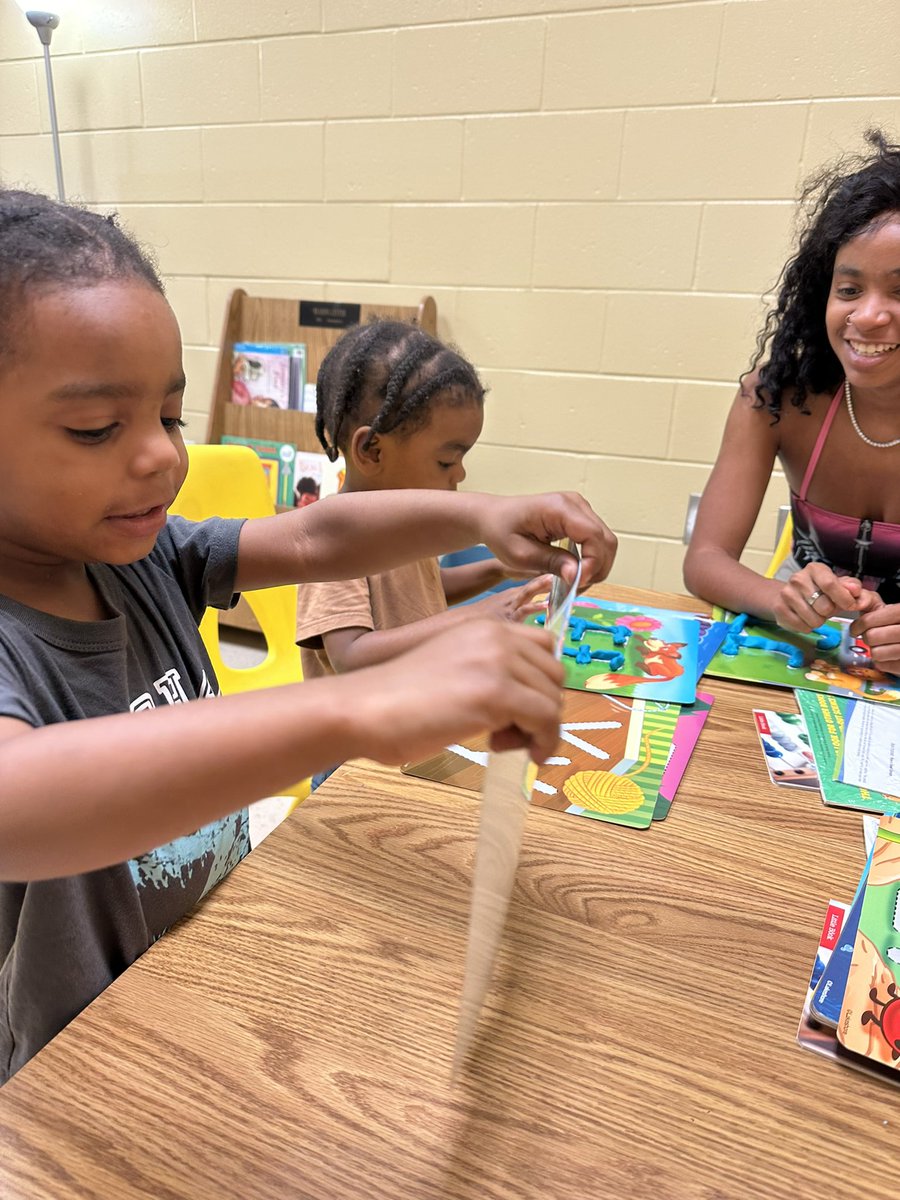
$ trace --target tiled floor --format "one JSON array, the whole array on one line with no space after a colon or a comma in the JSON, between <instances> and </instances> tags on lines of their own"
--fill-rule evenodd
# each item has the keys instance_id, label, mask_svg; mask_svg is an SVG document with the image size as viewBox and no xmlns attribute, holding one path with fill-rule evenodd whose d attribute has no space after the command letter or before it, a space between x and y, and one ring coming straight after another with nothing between
<instances>
[{"instance_id":1,"label":"tiled floor","mask_svg":"<svg viewBox=\"0 0 900 1200\"><path fill-rule=\"evenodd\" d=\"M226 627L220 624L220 645L223 659L227 665L237 668L246 668L256 665L264 659L266 654L265 641L262 634Z\"/></svg>"}]
</instances>

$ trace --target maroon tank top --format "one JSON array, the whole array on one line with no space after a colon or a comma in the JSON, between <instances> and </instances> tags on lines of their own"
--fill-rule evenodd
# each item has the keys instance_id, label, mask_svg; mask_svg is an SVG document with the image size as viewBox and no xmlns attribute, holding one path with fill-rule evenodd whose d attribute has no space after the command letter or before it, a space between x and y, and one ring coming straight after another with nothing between
<instances>
[{"instance_id":1,"label":"maroon tank top","mask_svg":"<svg viewBox=\"0 0 900 1200\"><path fill-rule=\"evenodd\" d=\"M900 525L865 518L860 519L833 512L812 503L807 499L808 490L826 439L843 396L843 384L835 394L818 435L805 472L799 494L792 491L790 495L793 523L793 556L801 567L813 562L823 562L839 575L850 575L861 580L864 586L879 593L887 603L900 602Z\"/></svg>"}]
</instances>

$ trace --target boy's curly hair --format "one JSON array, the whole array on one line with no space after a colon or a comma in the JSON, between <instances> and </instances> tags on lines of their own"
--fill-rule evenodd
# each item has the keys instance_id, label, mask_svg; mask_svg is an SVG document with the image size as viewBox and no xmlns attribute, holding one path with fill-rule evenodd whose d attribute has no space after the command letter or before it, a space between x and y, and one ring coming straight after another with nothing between
<instances>
[{"instance_id":1,"label":"boy's curly hair","mask_svg":"<svg viewBox=\"0 0 900 1200\"><path fill-rule=\"evenodd\" d=\"M755 390L758 406L766 406L775 420L779 420L784 392L791 390L791 403L805 412L805 397L836 390L844 373L829 343L824 321L836 255L841 246L878 222L900 214L900 145L890 143L880 130L868 130L865 136L872 153L853 158L843 158L809 178L800 196L800 234L796 253L785 265L779 279L776 305L767 314L749 371L760 370Z\"/></svg>"},{"instance_id":2,"label":"boy's curly hair","mask_svg":"<svg viewBox=\"0 0 900 1200\"><path fill-rule=\"evenodd\" d=\"M161 293L165 291L154 264L133 238L120 227L115 215L104 216L79 206L60 202L35 192L0 188L0 357L13 353L16 333L23 316L29 292L63 286L91 286L107 280L128 279L140 280Z\"/></svg>"},{"instance_id":3,"label":"boy's curly hair","mask_svg":"<svg viewBox=\"0 0 900 1200\"><path fill-rule=\"evenodd\" d=\"M326 355L318 371L316 433L331 462L346 448L353 430L364 420L371 426L365 446L379 433L396 433L405 437L428 423L430 403L438 394L449 403L483 402L485 391L473 366L457 351L415 326L401 321L379 319L349 329Z\"/></svg>"}]
</instances>

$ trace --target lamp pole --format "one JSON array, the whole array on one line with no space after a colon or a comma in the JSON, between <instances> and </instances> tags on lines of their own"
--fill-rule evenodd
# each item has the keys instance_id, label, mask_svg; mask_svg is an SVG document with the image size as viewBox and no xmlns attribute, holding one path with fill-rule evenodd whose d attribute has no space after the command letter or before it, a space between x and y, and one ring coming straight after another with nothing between
<instances>
[{"instance_id":1,"label":"lamp pole","mask_svg":"<svg viewBox=\"0 0 900 1200\"><path fill-rule=\"evenodd\" d=\"M58 197L61 202L65 201L60 145L50 54L50 45L53 31L59 24L59 15L48 11L24 9L26 18L36 30L43 48L48 100Z\"/></svg>"}]
</instances>

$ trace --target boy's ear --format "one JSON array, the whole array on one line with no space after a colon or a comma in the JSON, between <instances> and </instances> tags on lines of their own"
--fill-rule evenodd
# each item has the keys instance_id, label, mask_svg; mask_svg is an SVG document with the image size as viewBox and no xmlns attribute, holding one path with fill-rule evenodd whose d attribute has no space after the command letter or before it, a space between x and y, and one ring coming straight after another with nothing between
<instances>
[{"instance_id":1,"label":"boy's ear","mask_svg":"<svg viewBox=\"0 0 900 1200\"><path fill-rule=\"evenodd\" d=\"M368 424L357 428L352 435L350 443L348 457L362 474L368 477L372 477L378 474L382 467L382 448L377 433L371 440L368 446L364 446L372 428Z\"/></svg>"}]
</instances>

